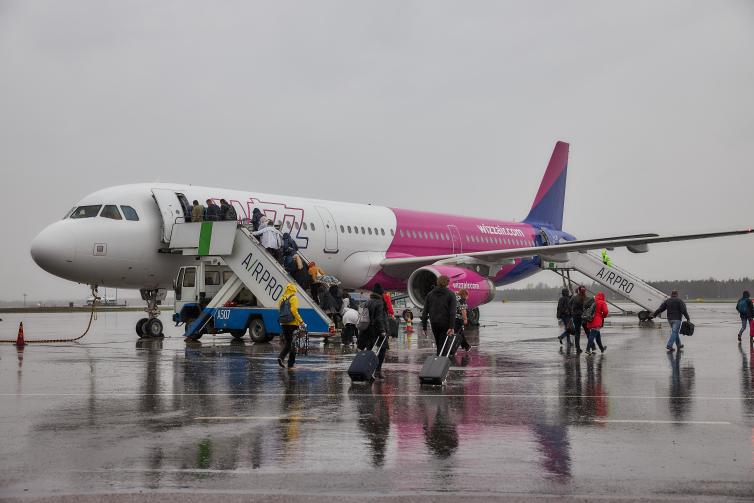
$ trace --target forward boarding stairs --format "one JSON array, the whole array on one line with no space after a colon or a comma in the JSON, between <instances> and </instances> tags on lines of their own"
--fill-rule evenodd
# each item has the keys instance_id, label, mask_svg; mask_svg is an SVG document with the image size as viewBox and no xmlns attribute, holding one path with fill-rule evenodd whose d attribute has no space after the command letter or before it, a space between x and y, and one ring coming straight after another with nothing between
<instances>
[{"instance_id":1,"label":"forward boarding stairs","mask_svg":"<svg viewBox=\"0 0 754 503\"><path fill-rule=\"evenodd\" d=\"M608 265L604 263L602 259L593 253L587 252L572 252L567 254L567 261L549 261L542 257L541 268L551 270L562 276L565 282L571 283L570 272L576 271L586 276L602 286L641 307L643 311L635 313L618 308L628 314L638 314L640 321L646 321L651 313L669 296L653 287L633 274L612 264Z\"/></svg>"},{"instance_id":2,"label":"forward boarding stairs","mask_svg":"<svg viewBox=\"0 0 754 503\"><path fill-rule=\"evenodd\" d=\"M234 299L245 286L257 300L257 307L278 310L281 297L288 283L292 283L297 286L298 310L307 327L309 334L328 334L332 332L333 323L329 317L309 295L294 280L277 260L269 254L249 230L233 221L209 221L203 222L174 224L168 246L170 253L179 253L225 264L232 270L233 276L227 280L202 311L201 315L187 328L186 335L190 336L201 332L202 328L218 313L218 309Z\"/></svg>"}]
</instances>

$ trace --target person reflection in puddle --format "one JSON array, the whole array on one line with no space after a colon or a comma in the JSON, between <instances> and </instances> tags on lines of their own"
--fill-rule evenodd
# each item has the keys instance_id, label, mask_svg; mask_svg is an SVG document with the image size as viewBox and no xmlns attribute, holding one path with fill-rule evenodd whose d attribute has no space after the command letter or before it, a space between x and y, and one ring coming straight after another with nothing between
<instances>
[{"instance_id":1,"label":"person reflection in puddle","mask_svg":"<svg viewBox=\"0 0 754 503\"><path fill-rule=\"evenodd\" d=\"M695 374L693 365L688 361L682 369L680 364L682 353L677 352L675 353L667 353L667 357L671 368L671 372L669 396L669 402L670 412L674 420L681 421L685 419L688 414L691 403L691 392L694 385Z\"/></svg>"},{"instance_id":2,"label":"person reflection in puddle","mask_svg":"<svg viewBox=\"0 0 754 503\"><path fill-rule=\"evenodd\" d=\"M450 416L449 397L423 397L424 413L424 422L423 429L425 438L425 442L431 453L440 459L447 459L453 455L459 446L459 439L456 427Z\"/></svg>"},{"instance_id":3,"label":"person reflection in puddle","mask_svg":"<svg viewBox=\"0 0 754 503\"><path fill-rule=\"evenodd\" d=\"M374 394L370 393L352 393L351 398L356 404L358 415L357 424L364 434L369 443L372 456L372 464L376 467L382 467L385 462L385 457L390 429L390 406L387 397L381 394L383 389L379 381L374 384L373 389Z\"/></svg>"}]
</instances>

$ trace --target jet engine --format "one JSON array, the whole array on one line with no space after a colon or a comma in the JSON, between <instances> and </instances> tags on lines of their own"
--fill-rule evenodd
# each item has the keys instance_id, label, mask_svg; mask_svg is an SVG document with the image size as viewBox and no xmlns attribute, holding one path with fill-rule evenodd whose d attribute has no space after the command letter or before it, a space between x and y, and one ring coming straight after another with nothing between
<instances>
[{"instance_id":1,"label":"jet engine","mask_svg":"<svg viewBox=\"0 0 754 503\"><path fill-rule=\"evenodd\" d=\"M408 279L407 288L410 299L416 306L423 308L425 299L430 291L436 286L437 278L443 274L450 279L449 289L455 292L465 288L469 293L467 301L470 310L493 300L495 291L494 283L489 279L469 269L454 266L440 265L430 265L415 270Z\"/></svg>"}]
</instances>

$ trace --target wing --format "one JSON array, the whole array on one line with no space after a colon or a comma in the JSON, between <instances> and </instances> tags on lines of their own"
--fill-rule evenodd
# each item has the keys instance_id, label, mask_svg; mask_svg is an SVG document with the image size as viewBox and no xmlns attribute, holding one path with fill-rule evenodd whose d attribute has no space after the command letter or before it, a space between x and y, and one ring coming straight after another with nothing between
<instances>
[{"instance_id":1,"label":"wing","mask_svg":"<svg viewBox=\"0 0 754 503\"><path fill-rule=\"evenodd\" d=\"M456 254L413 257L387 258L381 261L382 270L391 277L406 278L417 268L439 262L447 265L486 262L491 264L508 262L514 259L538 256L549 261L561 262L567 260L566 253L602 249L610 249L618 247L627 247L633 251L646 251L646 246L650 244L713 238L740 235L752 233L753 229L740 230L709 233L667 236L662 236L655 234L645 234L566 242L554 245L499 250L495 250Z\"/></svg>"}]
</instances>

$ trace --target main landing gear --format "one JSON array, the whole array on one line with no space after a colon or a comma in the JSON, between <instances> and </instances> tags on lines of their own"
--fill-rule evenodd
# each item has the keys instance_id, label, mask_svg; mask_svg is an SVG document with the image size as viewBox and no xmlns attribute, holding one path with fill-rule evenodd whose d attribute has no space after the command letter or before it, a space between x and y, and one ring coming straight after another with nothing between
<instances>
[{"instance_id":1,"label":"main landing gear","mask_svg":"<svg viewBox=\"0 0 754 503\"><path fill-rule=\"evenodd\" d=\"M167 289L140 289L141 298L147 302L147 306L144 310L148 313L148 318L143 318L138 321L136 325L136 333L141 338L147 337L151 338L163 336L163 323L157 318L160 314L159 306L166 297Z\"/></svg>"}]
</instances>

